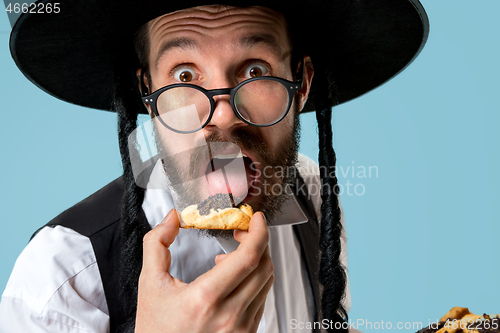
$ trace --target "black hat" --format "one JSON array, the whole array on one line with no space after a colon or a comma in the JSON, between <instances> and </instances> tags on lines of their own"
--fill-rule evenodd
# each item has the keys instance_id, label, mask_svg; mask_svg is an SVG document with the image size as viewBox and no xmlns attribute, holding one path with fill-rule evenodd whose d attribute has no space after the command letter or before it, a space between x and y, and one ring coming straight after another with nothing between
<instances>
[{"instance_id":1,"label":"black hat","mask_svg":"<svg viewBox=\"0 0 500 333\"><path fill-rule=\"evenodd\" d=\"M62 100L78 105L105 110L112 110L115 66L126 61L132 70L140 67L133 46L133 34L149 20L173 11L213 3L201 0L140 0L78 0L68 1L56 0L60 3L58 13L26 13L20 16L13 28L10 41L11 53L18 67L29 80L46 92ZM299 23L304 26L302 38L307 41L307 51L318 70L324 71L335 80L339 93L339 103L345 103L385 83L409 65L421 51L427 39L429 28L427 15L418 0L264 0L224 0L223 4L233 6L261 5L284 13L290 26L300 19ZM302 112L314 111L314 103L310 99ZM313 96L315 90L313 85L311 92Z\"/></svg>"}]
</instances>

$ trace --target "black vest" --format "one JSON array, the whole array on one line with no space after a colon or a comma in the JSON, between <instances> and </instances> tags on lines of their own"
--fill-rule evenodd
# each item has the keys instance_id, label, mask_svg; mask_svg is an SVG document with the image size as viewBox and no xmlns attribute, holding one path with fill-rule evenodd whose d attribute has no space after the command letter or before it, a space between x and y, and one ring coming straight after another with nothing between
<instances>
[{"instance_id":1,"label":"black vest","mask_svg":"<svg viewBox=\"0 0 500 333\"><path fill-rule=\"evenodd\" d=\"M62 213L45 225L52 227L59 225L69 228L89 238L93 247L96 257L110 316L110 332L115 333L118 327L127 321L121 309L119 295L119 280L121 237L121 203L124 191L123 179L120 177L87 198ZM295 234L300 243L302 258L305 262L312 288L316 308L314 321L317 321L317 314L320 303L318 275L319 269L319 226L313 205L308 195L307 189L302 178L298 174L295 192L297 201L310 222L293 226ZM144 214L141 209L140 219L143 226L144 234L151 229Z\"/></svg>"}]
</instances>

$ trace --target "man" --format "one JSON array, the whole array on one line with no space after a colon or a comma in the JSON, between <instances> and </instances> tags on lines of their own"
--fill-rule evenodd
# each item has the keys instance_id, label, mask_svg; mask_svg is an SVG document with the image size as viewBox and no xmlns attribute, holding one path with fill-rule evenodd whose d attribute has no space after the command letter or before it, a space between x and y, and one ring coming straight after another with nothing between
<instances>
[{"instance_id":1,"label":"man","mask_svg":"<svg viewBox=\"0 0 500 333\"><path fill-rule=\"evenodd\" d=\"M57 17L22 16L15 28L11 45L18 66L37 84L58 97L78 104L117 111L119 119L119 135L125 175L53 220L33 238L17 263L0 304L1 328L6 331L90 332L122 331L135 332L282 332L295 329L291 323L323 322L323 326L303 325L305 330L346 330L348 299L346 295L345 248L334 170L335 158L332 147L331 106L350 100L386 81L405 67L421 49L427 34L425 13L418 2L397 0L350 4L346 1L311 4L311 9L270 2L263 7L236 2L225 5L195 4L200 6L158 3L128 3L129 8L113 3L68 3ZM237 199L250 203L258 212L251 219L249 231L234 231L236 243L220 237L199 237L196 230L179 230L179 219L173 208L179 208L179 202L207 197L212 192L233 193ZM314 168L311 161L297 155L299 114L316 108L319 127L321 177L299 171ZM160 156L146 173L138 173L134 140L138 112L151 114ZM206 170L230 148L212 151L215 143L232 145L241 149L246 177L242 179L238 174L225 177ZM174 188L154 190L156 176L182 180L207 179L193 188L182 183L182 194ZM298 168L299 174L259 173L268 167ZM300 190L301 184L322 186L321 197ZM312 36L325 32L336 34L330 45ZM292 196L279 191L264 192L269 185L292 189ZM197 148L200 142L208 148L210 157L205 163ZM194 117L181 118L194 109ZM130 50L134 39L137 56Z\"/></svg>"}]
</instances>

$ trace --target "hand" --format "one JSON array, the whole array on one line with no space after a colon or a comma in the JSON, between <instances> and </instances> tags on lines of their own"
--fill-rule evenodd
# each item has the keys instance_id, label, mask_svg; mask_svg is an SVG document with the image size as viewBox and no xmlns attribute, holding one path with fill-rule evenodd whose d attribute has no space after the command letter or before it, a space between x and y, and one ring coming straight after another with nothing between
<instances>
[{"instance_id":1,"label":"hand","mask_svg":"<svg viewBox=\"0 0 500 333\"><path fill-rule=\"evenodd\" d=\"M234 237L240 244L236 251L229 254L217 255L215 267L189 284L185 283L169 274L171 254L168 249L179 232L179 224L177 212L173 209L162 222L144 237L144 259L138 287L138 302L135 333L169 332L256 332L264 310L265 300L274 280L273 266L268 245L269 236L263 213L257 213L252 217L248 231L235 230Z\"/></svg>"}]
</instances>

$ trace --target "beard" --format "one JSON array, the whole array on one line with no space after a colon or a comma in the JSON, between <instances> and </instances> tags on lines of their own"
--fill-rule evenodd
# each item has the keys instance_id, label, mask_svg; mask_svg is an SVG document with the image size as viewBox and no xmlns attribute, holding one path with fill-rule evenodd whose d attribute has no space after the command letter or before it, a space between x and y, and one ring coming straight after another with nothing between
<instances>
[{"instance_id":1,"label":"beard","mask_svg":"<svg viewBox=\"0 0 500 333\"><path fill-rule=\"evenodd\" d=\"M200 142L192 149L173 155L169 153L169 149L160 143L159 136L155 133L156 142L160 156L169 156L162 159L163 168L168 179L175 202L183 203L174 207L180 211L191 203L198 203L205 199L200 193L204 192L200 190L205 183L201 180L205 175L200 173L200 164L209 162L212 155L210 148L219 143L230 143L238 146L242 150L251 151L257 159L251 167L254 171L258 170L259 174L258 180L250 185L250 195L247 203L251 205L255 212L260 211L265 215L267 224L272 226L274 220L278 217L284 204L290 198L290 192L286 190L296 181L296 172L288 172L295 167L298 160L298 151L300 139L300 125L299 112L290 109L294 114L294 122L287 135L283 136L276 146L275 150L271 151L263 139L262 135L254 126L248 126L235 129L229 135L223 136L218 132L214 132L204 139L205 142ZM199 235L204 236L232 238L233 230L225 230L199 229ZM274 170L274 172L262 172L262 170Z\"/></svg>"}]
</instances>

